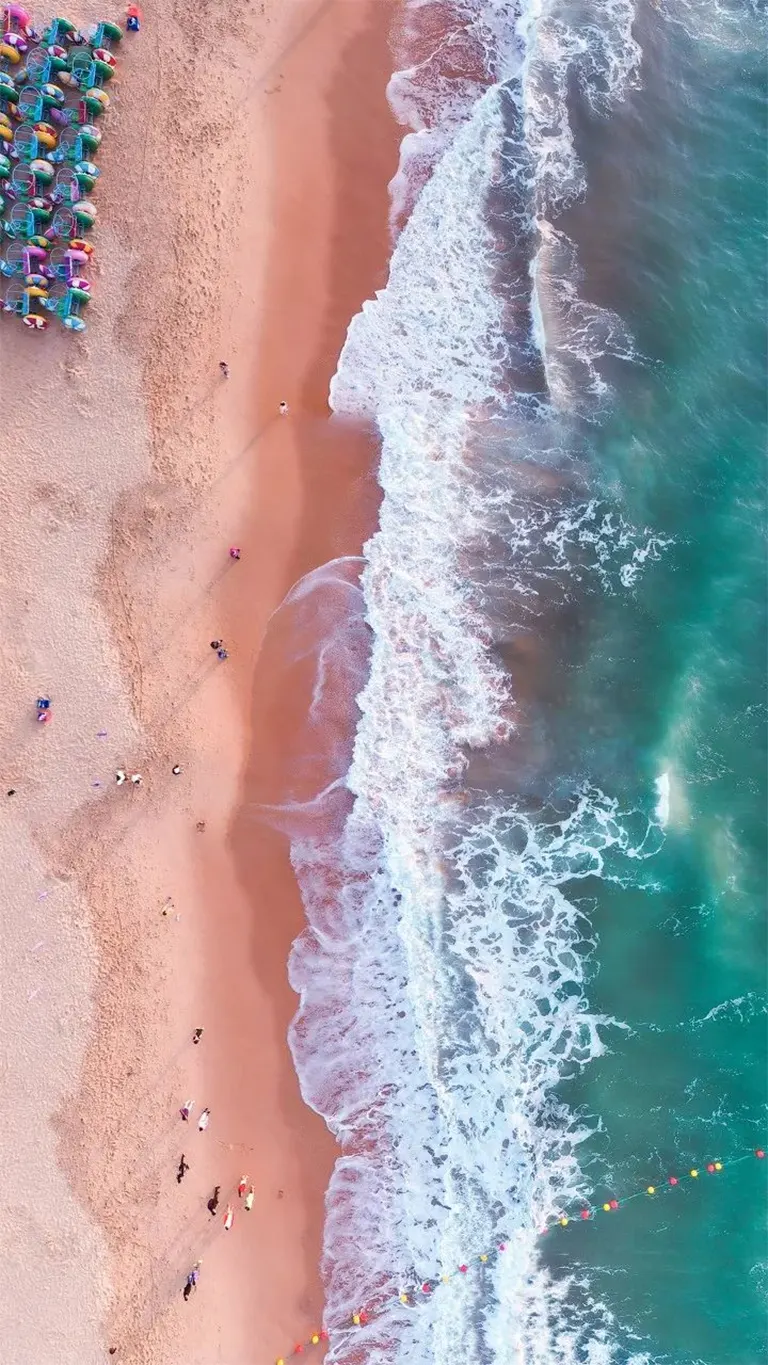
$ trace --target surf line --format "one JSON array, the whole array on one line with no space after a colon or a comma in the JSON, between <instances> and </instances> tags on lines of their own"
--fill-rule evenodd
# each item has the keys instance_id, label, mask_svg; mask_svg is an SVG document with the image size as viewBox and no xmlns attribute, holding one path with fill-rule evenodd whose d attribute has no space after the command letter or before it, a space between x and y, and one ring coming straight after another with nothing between
<instances>
[{"instance_id":1,"label":"surf line","mask_svg":"<svg viewBox=\"0 0 768 1365\"><path fill-rule=\"evenodd\" d=\"M699 1179L703 1169L706 1174L714 1175L750 1159L766 1159L766 1150L759 1147L725 1162L719 1159L707 1161L703 1168L693 1167L680 1175L668 1174L659 1185L651 1185L619 1198L613 1197L603 1202L587 1202L571 1213L563 1213L542 1226L538 1235L543 1236L557 1228L564 1228L573 1222L588 1221L602 1213L611 1214L636 1199L658 1196L684 1184ZM502 1241L493 1249L472 1256L453 1271L425 1280L417 1288L401 1289L395 1294L388 1294L374 1305L358 1309L345 1321L336 1325L336 1330L352 1329L350 1335L382 1315L395 1301L409 1308L424 1302L438 1287L459 1279L475 1269L493 1262L507 1250L508 1244ZM323 1329L313 1333L309 1341L296 1343L289 1354L296 1356L330 1339L328 1329ZM275 1365L286 1365L286 1356L277 1357Z\"/></svg>"}]
</instances>

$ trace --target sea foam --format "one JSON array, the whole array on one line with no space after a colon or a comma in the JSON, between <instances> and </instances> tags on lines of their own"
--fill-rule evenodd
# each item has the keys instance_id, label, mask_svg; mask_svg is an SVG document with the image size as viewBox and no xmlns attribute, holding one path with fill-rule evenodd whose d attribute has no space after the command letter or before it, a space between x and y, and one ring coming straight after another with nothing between
<instances>
[{"instance_id":1,"label":"sea foam","mask_svg":"<svg viewBox=\"0 0 768 1365\"><path fill-rule=\"evenodd\" d=\"M305 1097L325 1118L343 1146L328 1192L323 1265L331 1361L380 1365L531 1365L616 1359L620 1332L582 1284L552 1276L539 1259L539 1227L585 1191L577 1152L592 1126L568 1110L557 1087L601 1052L613 1021L594 1015L585 996L592 932L570 893L585 878L617 876L623 859L649 856L653 818L622 811L613 797L578 779L554 793L540 753L519 769L507 761L524 743L523 713L503 651L519 642L532 650L562 604L591 592L625 592L662 547L650 532L637 532L588 491L577 430L606 394L599 363L606 350L630 360L632 347L619 319L579 299L576 252L553 219L587 185L574 151L567 106L569 71L574 70L603 110L637 74L628 4L602 5L574 32L557 4L462 0L459 5L408 5L399 50L413 53L389 86L394 108L411 127L393 188L394 247L387 286L352 321L330 392L335 413L374 421L381 437L380 528L365 547L362 565L330 566L295 589L284 610L308 601L346 603L355 627L326 626L308 724L320 736L326 701L356 693L356 732L346 773L330 764L328 786L262 812L289 832L308 922L290 954L290 979L301 1003L289 1037ZM502 1242L508 1248L493 1264L417 1302L419 1286ZM363 619L370 643L369 673L361 687L357 630ZM349 1326L361 1305L375 1309L365 1327Z\"/></svg>"}]
</instances>

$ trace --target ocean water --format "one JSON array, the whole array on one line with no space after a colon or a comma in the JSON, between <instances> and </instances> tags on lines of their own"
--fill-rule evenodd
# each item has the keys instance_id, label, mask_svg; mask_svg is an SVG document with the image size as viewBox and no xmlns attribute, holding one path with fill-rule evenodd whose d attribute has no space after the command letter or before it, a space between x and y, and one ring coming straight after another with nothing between
<instances>
[{"instance_id":1,"label":"ocean water","mask_svg":"<svg viewBox=\"0 0 768 1365\"><path fill-rule=\"evenodd\" d=\"M304 1094L343 1143L328 1195L324 1258L330 1362L348 1365L757 1365L766 1358L765 1164L750 1154L766 1140L765 64L762 6L699 0L409 0L394 35L390 101L405 133L393 191L389 284L352 321L330 393L335 419L372 422L380 438L381 520L362 557L326 565L296 586L278 615L314 646L318 668L305 731L308 751L329 743L323 791L294 790L268 815L288 831L309 924L292 949L289 974L301 1001L290 1039Z\"/></svg>"}]
</instances>

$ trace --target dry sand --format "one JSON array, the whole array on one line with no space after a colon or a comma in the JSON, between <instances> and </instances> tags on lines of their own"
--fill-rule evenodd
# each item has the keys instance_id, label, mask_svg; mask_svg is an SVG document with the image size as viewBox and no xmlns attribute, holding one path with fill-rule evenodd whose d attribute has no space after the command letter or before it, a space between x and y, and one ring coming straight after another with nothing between
<instances>
[{"instance_id":1,"label":"dry sand","mask_svg":"<svg viewBox=\"0 0 768 1365\"><path fill-rule=\"evenodd\" d=\"M322 1122L302 1103L285 1036L295 1003L284 964L303 917L281 838L253 821L248 802L279 784L293 699L280 696L260 649L268 618L296 577L336 553L355 553L376 509L365 434L328 434L326 392L349 317L385 277L387 181L395 169L396 141L384 99L392 5L373 0L188 7L146 6L142 34L123 43L119 85L100 152L98 274L87 335L30 335L11 318L0 322L5 439L0 573L2 876L0 1219L0 1342L12 1365L140 1365L261 1365L321 1325L322 1297L318 1271L324 1192L336 1150ZM237 1206L231 1233L205 1209L214 1184ZM207 1133L180 1121L177 1107L190 1096L213 1112ZM200 1287L187 1305L180 1293L188 1268L202 1256ZM242 1174L253 1179L257 1199L247 1215L233 1190ZM36 726L33 699L42 692L53 697L54 721ZM114 785L118 765L144 774L141 788ZM231 657L220 665L207 642L225 639ZM174 1173L182 1149L192 1167L179 1187ZM91 0L71 16L81 23L97 16ZM244 550L239 564L226 555L230 543Z\"/></svg>"}]
</instances>

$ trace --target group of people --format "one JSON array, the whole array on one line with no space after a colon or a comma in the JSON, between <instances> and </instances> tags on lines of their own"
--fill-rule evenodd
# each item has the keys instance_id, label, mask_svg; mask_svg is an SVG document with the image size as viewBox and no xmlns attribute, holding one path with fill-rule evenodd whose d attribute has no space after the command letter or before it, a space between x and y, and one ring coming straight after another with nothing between
<instances>
[{"instance_id":1,"label":"group of people","mask_svg":"<svg viewBox=\"0 0 768 1365\"><path fill-rule=\"evenodd\" d=\"M237 1196L244 1201L244 1208L247 1213L252 1210L255 1197L255 1189L247 1176L242 1176L237 1187ZM183 1297L187 1302L198 1281L200 1261L197 1261L187 1276L183 1290ZM219 1207L221 1186L217 1185L206 1204L211 1216L216 1216ZM181 1183L190 1168L184 1153L181 1153L176 1175L177 1183ZM207 1129L210 1118L210 1108L206 1107L201 1112L197 1122L198 1131L202 1132ZM179 1112L182 1121L189 1122L194 1106L194 1100L189 1099L181 1107ZM232 1203L228 1203L224 1215L224 1230L229 1231L233 1225L234 1213ZM205 1030L201 1026L194 1030L192 1037L193 1044L198 1045Z\"/></svg>"}]
</instances>

